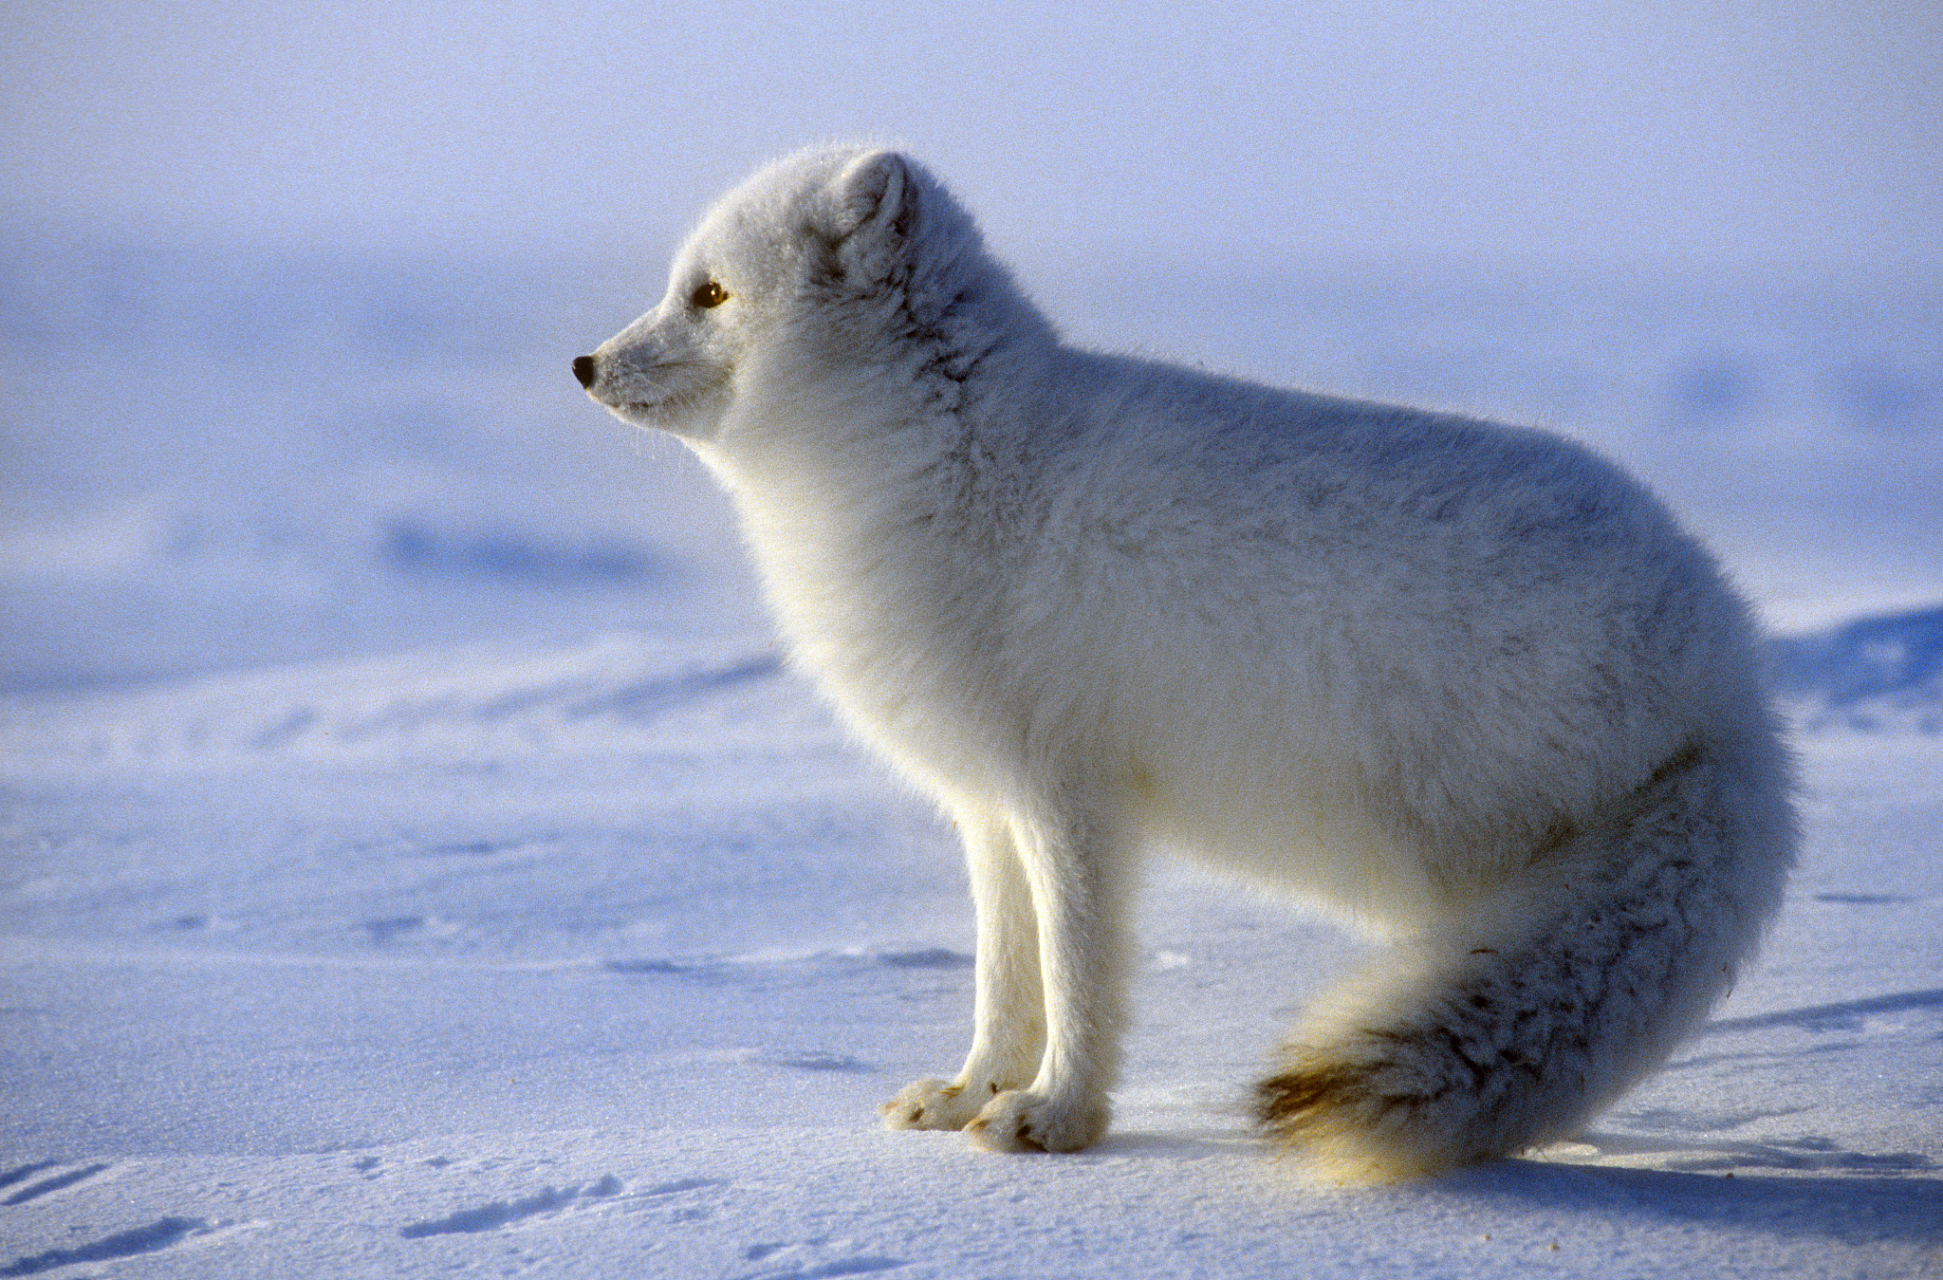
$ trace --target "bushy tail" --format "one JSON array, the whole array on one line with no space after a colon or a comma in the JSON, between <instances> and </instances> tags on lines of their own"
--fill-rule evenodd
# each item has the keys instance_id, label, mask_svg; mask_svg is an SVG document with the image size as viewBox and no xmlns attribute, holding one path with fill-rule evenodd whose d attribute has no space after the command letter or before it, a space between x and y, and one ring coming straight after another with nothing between
<instances>
[{"instance_id":1,"label":"bushy tail","mask_svg":"<svg viewBox=\"0 0 1943 1280\"><path fill-rule=\"evenodd\" d=\"M1777 907L1795 842L1788 762L1772 734L1754 734L1739 744L1686 747L1617 809L1545 849L1531 867L1537 877L1457 927L1413 940L1322 998L1285 1043L1283 1069L1257 1088L1259 1122L1308 1157L1317 1175L1344 1181L1386 1181L1432 1173L1570 1136L1590 1117L1663 1061L1728 989Z\"/></svg>"}]
</instances>

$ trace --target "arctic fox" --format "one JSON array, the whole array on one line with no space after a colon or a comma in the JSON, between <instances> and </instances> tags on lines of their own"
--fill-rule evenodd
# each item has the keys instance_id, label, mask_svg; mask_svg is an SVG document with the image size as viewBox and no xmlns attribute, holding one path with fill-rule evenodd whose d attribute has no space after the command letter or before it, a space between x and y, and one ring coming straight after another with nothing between
<instances>
[{"instance_id":1,"label":"arctic fox","mask_svg":"<svg viewBox=\"0 0 1943 1280\"><path fill-rule=\"evenodd\" d=\"M1795 843L1790 760L1759 686L1750 616L1708 555L1642 487L1599 458L1553 436L1436 413L1288 391L1065 345L984 246L971 218L926 168L889 150L821 149L780 160L719 201L679 253L659 306L573 365L581 385L623 420L680 436L731 491L790 652L851 726L956 819L968 860L978 927L974 1040L958 1076L910 1083L883 1108L892 1127L963 1130L987 1149L1076 1151L1103 1136L1120 1055L1136 857L1156 840L1333 906L1395 940L1394 953L1312 1004L1255 1095L1259 1122L1339 1181L1420 1176L1567 1136L1667 1056L1731 984L1777 907Z\"/></svg>"}]
</instances>

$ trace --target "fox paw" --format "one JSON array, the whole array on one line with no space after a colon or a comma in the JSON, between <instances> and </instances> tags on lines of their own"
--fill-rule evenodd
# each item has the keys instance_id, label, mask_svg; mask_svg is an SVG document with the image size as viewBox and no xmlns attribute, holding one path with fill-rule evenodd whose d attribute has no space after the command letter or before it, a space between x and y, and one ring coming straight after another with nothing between
<instances>
[{"instance_id":1,"label":"fox paw","mask_svg":"<svg viewBox=\"0 0 1943 1280\"><path fill-rule=\"evenodd\" d=\"M992 1098L964 1129L981 1149L1004 1152L1072 1152L1090 1146L1105 1134L1110 1121L1110 1111L1104 1100L1092 1104L1059 1102L1040 1094L1026 1091L1009 1091Z\"/></svg>"},{"instance_id":2,"label":"fox paw","mask_svg":"<svg viewBox=\"0 0 1943 1280\"><path fill-rule=\"evenodd\" d=\"M959 1084L936 1079L923 1079L907 1085L879 1109L887 1128L900 1129L955 1130L963 1128L978 1116L981 1107L993 1097L991 1091L981 1093Z\"/></svg>"}]
</instances>

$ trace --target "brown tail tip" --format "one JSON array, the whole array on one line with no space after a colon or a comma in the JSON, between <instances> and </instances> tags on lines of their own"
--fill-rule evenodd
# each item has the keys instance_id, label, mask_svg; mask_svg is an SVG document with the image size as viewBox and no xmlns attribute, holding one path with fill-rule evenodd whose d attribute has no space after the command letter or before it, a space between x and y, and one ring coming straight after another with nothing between
<instances>
[{"instance_id":1,"label":"brown tail tip","mask_svg":"<svg viewBox=\"0 0 1943 1280\"><path fill-rule=\"evenodd\" d=\"M1368 1089L1360 1073L1339 1065L1291 1069L1258 1082L1255 1092L1255 1118L1258 1125L1271 1134L1286 1141L1298 1140L1325 1116L1353 1111L1368 1101Z\"/></svg>"}]
</instances>

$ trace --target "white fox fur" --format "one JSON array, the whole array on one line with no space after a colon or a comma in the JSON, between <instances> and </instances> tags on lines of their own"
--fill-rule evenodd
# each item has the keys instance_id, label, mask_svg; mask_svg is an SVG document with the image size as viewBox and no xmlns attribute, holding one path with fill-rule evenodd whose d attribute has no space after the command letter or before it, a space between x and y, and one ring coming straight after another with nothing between
<instances>
[{"instance_id":1,"label":"white fox fur","mask_svg":"<svg viewBox=\"0 0 1943 1280\"><path fill-rule=\"evenodd\" d=\"M979 927L975 1038L957 1077L912 1083L884 1108L893 1127L962 1128L990 1149L1075 1151L1106 1132L1129 973L1128 902L1140 849L1157 840L1326 903L1394 938L1396 952L1313 1004L1258 1093L1261 1122L1339 1180L1424 1174L1563 1137L1665 1058L1729 986L1777 906L1795 841L1790 763L1758 684L1751 619L1710 558L1642 487L1596 456L1552 436L1457 417L1278 389L1066 346L984 247L971 219L925 168L891 151L803 152L763 170L715 206L676 258L666 299L574 367L591 394L627 421L680 435L731 490L791 653L857 733L942 804L963 834Z\"/></svg>"}]
</instances>

